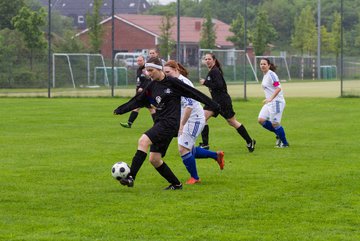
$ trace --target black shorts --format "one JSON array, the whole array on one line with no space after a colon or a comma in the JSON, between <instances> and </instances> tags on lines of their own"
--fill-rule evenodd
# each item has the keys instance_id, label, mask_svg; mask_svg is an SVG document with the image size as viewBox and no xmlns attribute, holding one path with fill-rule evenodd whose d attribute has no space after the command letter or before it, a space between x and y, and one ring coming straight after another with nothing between
<instances>
[{"instance_id":1,"label":"black shorts","mask_svg":"<svg viewBox=\"0 0 360 241\"><path fill-rule=\"evenodd\" d=\"M178 130L167 126L162 122L156 122L153 127L146 131L144 134L148 136L152 143L150 147L150 152L152 152L161 153L162 157L164 157L169 146L174 136L178 136L177 135Z\"/></svg>"},{"instance_id":2,"label":"black shorts","mask_svg":"<svg viewBox=\"0 0 360 241\"><path fill-rule=\"evenodd\" d=\"M225 95L221 97L223 98L212 99L219 104L221 108L220 115L227 120L228 119L229 119L236 115L235 114L234 109L233 111L232 101L230 97L231 96ZM212 111L209 107L205 105L204 108L204 110L208 110Z\"/></svg>"}]
</instances>

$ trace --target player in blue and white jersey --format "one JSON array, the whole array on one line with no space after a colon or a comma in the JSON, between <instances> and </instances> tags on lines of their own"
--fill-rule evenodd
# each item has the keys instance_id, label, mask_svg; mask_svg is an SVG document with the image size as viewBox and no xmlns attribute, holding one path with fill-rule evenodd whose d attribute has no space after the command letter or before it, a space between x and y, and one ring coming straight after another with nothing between
<instances>
[{"instance_id":1,"label":"player in blue and white jersey","mask_svg":"<svg viewBox=\"0 0 360 241\"><path fill-rule=\"evenodd\" d=\"M258 118L258 122L266 129L270 131L275 133L277 141L276 142L276 147L282 148L289 147L289 144L286 138L284 128L280 125L281 121L283 112L286 104L280 82L278 77L275 72L276 68L274 64L270 62L270 60L266 58L262 58L260 62L260 68L264 75L262 81L262 87L264 91L265 95L265 99L263 101L263 106L259 114Z\"/></svg>"},{"instance_id":2,"label":"player in blue and white jersey","mask_svg":"<svg viewBox=\"0 0 360 241\"><path fill-rule=\"evenodd\" d=\"M203 109L199 102L191 98L185 97L181 97L181 112L180 125L178 133L178 146L180 154L184 164L191 176L189 180L187 180L186 184L195 184L201 182L197 172L196 163L195 158L212 158L217 162L221 170L223 169L225 164L224 159L224 151L218 151L216 152L197 147L194 147L197 138L201 133L206 123ZM187 70L180 64L173 60L171 60L164 64L164 73L168 76L177 78L189 86L194 87L193 83L186 77L188 74Z\"/></svg>"}]
</instances>

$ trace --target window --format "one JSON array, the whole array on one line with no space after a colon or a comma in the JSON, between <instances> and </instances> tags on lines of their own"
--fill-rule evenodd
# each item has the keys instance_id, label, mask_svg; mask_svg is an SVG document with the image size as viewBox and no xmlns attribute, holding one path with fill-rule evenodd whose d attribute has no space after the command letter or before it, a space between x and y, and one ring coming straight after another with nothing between
<instances>
[{"instance_id":1,"label":"window","mask_svg":"<svg viewBox=\"0 0 360 241\"><path fill-rule=\"evenodd\" d=\"M78 16L78 23L84 23L84 16L80 16L82 15Z\"/></svg>"}]
</instances>

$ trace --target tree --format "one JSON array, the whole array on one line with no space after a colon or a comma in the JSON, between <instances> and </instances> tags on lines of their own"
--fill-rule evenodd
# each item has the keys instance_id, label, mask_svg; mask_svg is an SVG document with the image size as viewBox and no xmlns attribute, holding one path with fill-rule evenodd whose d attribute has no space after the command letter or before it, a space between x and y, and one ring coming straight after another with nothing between
<instances>
[{"instance_id":1,"label":"tree","mask_svg":"<svg viewBox=\"0 0 360 241\"><path fill-rule=\"evenodd\" d=\"M74 37L75 33L76 34L74 30L66 30L62 37L56 34L53 34L53 40L54 44L53 47L55 52L67 52L74 53L86 52L86 49L82 41L78 38Z\"/></svg>"},{"instance_id":2,"label":"tree","mask_svg":"<svg viewBox=\"0 0 360 241\"><path fill-rule=\"evenodd\" d=\"M22 33L27 47L30 51L30 69L33 70L33 57L35 51L40 51L46 49L46 44L45 37L44 33L39 29L45 25L45 16L46 16L44 8L40 8L39 11L33 11L27 7L22 7L17 15L12 19L12 23L16 30Z\"/></svg>"},{"instance_id":3,"label":"tree","mask_svg":"<svg viewBox=\"0 0 360 241\"><path fill-rule=\"evenodd\" d=\"M244 31L245 33L244 26L244 20L243 16L239 13L236 18L232 22L229 29L234 35L227 38L227 40L233 43L235 47L236 47L239 49L245 49L244 36Z\"/></svg>"},{"instance_id":4,"label":"tree","mask_svg":"<svg viewBox=\"0 0 360 241\"><path fill-rule=\"evenodd\" d=\"M321 48L322 52L327 53L331 53L335 51L334 40L332 33L328 32L325 26L321 26L321 30L320 28L321 34Z\"/></svg>"},{"instance_id":5,"label":"tree","mask_svg":"<svg viewBox=\"0 0 360 241\"><path fill-rule=\"evenodd\" d=\"M283 49L290 44L291 36L294 25L294 17L296 14L296 9L291 1L285 0L275 0L271 1L266 1L258 8L264 11L268 14L268 23L277 23L273 25L275 29L278 34L278 45L281 45Z\"/></svg>"},{"instance_id":6,"label":"tree","mask_svg":"<svg viewBox=\"0 0 360 241\"><path fill-rule=\"evenodd\" d=\"M315 20L310 6L306 6L301 12L298 18L296 18L295 23L295 30L294 34L292 38L292 46L297 49L300 50L302 55L305 53L310 55L316 51L317 47L317 30Z\"/></svg>"},{"instance_id":7,"label":"tree","mask_svg":"<svg viewBox=\"0 0 360 241\"><path fill-rule=\"evenodd\" d=\"M92 52L96 53L100 53L101 46L103 41L102 34L103 36L103 32L102 25L99 23L101 22L100 9L102 5L102 0L95 0L94 2L94 6L92 15L87 14L87 23L89 27L89 34L91 49Z\"/></svg>"},{"instance_id":8,"label":"tree","mask_svg":"<svg viewBox=\"0 0 360 241\"><path fill-rule=\"evenodd\" d=\"M209 9L210 8L208 8L205 14L205 20L202 25L201 33L201 37L199 45L200 45L200 48L207 49L214 49L216 46L216 33L214 28L215 24L213 23L211 13Z\"/></svg>"},{"instance_id":9,"label":"tree","mask_svg":"<svg viewBox=\"0 0 360 241\"><path fill-rule=\"evenodd\" d=\"M334 48L334 52L336 56L337 60L338 59L341 51L341 17L340 13L336 11L335 13L334 11L333 17L334 19L331 28L331 33L333 40Z\"/></svg>"},{"instance_id":10,"label":"tree","mask_svg":"<svg viewBox=\"0 0 360 241\"><path fill-rule=\"evenodd\" d=\"M9 86L11 82L14 63L16 58L15 52L16 46L13 42L9 43L6 38L10 35L12 31L8 29L5 29L1 31L0 32L0 87ZM7 80L5 81L1 81L2 80Z\"/></svg>"},{"instance_id":11,"label":"tree","mask_svg":"<svg viewBox=\"0 0 360 241\"><path fill-rule=\"evenodd\" d=\"M268 22L268 18L266 12L262 11L260 11L256 19L256 23L253 35L253 42L254 50L256 55L263 55L267 47L268 42L269 43L276 38L277 34L274 28L271 23Z\"/></svg>"},{"instance_id":12,"label":"tree","mask_svg":"<svg viewBox=\"0 0 360 241\"><path fill-rule=\"evenodd\" d=\"M171 38L172 33L171 28L173 27L174 23L171 22L172 17L169 12L162 18L162 22L160 28L161 32L160 39L160 47L159 45L160 54L162 57L166 57L167 60L168 58L168 57L174 49L175 43Z\"/></svg>"},{"instance_id":13,"label":"tree","mask_svg":"<svg viewBox=\"0 0 360 241\"><path fill-rule=\"evenodd\" d=\"M19 10L24 6L24 1L22 0L10 0L12 1L6 0L1 0L0 3L0 30L5 28L14 29L14 28L12 24L11 19L18 14Z\"/></svg>"}]
</instances>

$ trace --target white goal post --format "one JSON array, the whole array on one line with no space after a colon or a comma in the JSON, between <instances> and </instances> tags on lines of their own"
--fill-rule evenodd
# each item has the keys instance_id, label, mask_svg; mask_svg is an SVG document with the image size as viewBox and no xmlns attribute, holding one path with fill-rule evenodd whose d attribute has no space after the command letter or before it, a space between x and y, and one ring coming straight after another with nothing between
<instances>
[{"instance_id":1,"label":"white goal post","mask_svg":"<svg viewBox=\"0 0 360 241\"><path fill-rule=\"evenodd\" d=\"M57 58L65 58L67 63L67 68L66 68L70 76L71 82L73 88L76 88L76 81L74 75L74 67L72 62L70 58L75 56L76 57L80 57L85 58L84 64L85 62L86 66L85 67L81 65L81 67L83 67L86 69L82 72L87 72L83 75L85 75L86 81L88 86L91 86L91 73L92 75L91 66L91 57L95 57L100 59L100 63L102 68L106 69L104 58L101 54L79 53L54 53L52 56L52 85L54 89L56 86L56 75L57 67L56 62ZM109 81L107 73L107 71L104 71L104 84L105 86L109 86ZM64 68L63 71L65 71Z\"/></svg>"}]
</instances>

